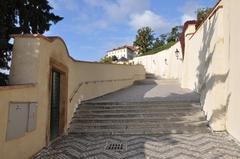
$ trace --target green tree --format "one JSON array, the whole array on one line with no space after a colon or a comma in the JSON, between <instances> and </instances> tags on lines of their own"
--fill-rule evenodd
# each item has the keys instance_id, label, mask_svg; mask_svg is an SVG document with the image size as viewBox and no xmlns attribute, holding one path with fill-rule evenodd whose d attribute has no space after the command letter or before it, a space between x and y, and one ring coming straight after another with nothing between
<instances>
[{"instance_id":1,"label":"green tree","mask_svg":"<svg viewBox=\"0 0 240 159\"><path fill-rule=\"evenodd\" d=\"M140 54L143 54L152 49L154 40L154 35L153 30L149 27L144 27L140 29L137 32L136 38L133 44L134 44L134 46L138 47Z\"/></svg>"},{"instance_id":2,"label":"green tree","mask_svg":"<svg viewBox=\"0 0 240 159\"><path fill-rule=\"evenodd\" d=\"M197 17L197 27L200 25L211 12L212 10L212 8L201 8L196 11Z\"/></svg>"},{"instance_id":3,"label":"green tree","mask_svg":"<svg viewBox=\"0 0 240 159\"><path fill-rule=\"evenodd\" d=\"M7 84L8 80L8 75L5 74L0 72L0 86L5 85Z\"/></svg>"},{"instance_id":4,"label":"green tree","mask_svg":"<svg viewBox=\"0 0 240 159\"><path fill-rule=\"evenodd\" d=\"M112 63L112 58L107 56L106 56L102 58L101 58L100 62L105 63Z\"/></svg>"},{"instance_id":5,"label":"green tree","mask_svg":"<svg viewBox=\"0 0 240 159\"><path fill-rule=\"evenodd\" d=\"M160 36L160 40L163 45L167 43L166 42L167 34L161 34Z\"/></svg>"},{"instance_id":6,"label":"green tree","mask_svg":"<svg viewBox=\"0 0 240 159\"><path fill-rule=\"evenodd\" d=\"M167 41L168 43L171 42L175 42L179 40L179 37L182 31L182 28L184 27L180 26L177 26L173 27L171 31L168 35Z\"/></svg>"},{"instance_id":7,"label":"green tree","mask_svg":"<svg viewBox=\"0 0 240 159\"><path fill-rule=\"evenodd\" d=\"M167 35L165 34L161 34L160 36L156 38L153 44L153 49L160 47L166 44L166 39Z\"/></svg>"},{"instance_id":8,"label":"green tree","mask_svg":"<svg viewBox=\"0 0 240 159\"><path fill-rule=\"evenodd\" d=\"M115 55L113 56L112 57L112 61L118 61L118 59Z\"/></svg>"},{"instance_id":9,"label":"green tree","mask_svg":"<svg viewBox=\"0 0 240 159\"><path fill-rule=\"evenodd\" d=\"M155 38L155 41L154 41L152 49L158 48L159 47L163 45L161 42L160 38Z\"/></svg>"},{"instance_id":10,"label":"green tree","mask_svg":"<svg viewBox=\"0 0 240 159\"><path fill-rule=\"evenodd\" d=\"M12 49L12 45L10 42L10 34L38 33L43 34L44 32L49 30L51 25L56 23L63 19L62 17L56 15L52 12L52 8L47 0L0 0L0 70L9 70L9 63L11 60ZM6 84L7 76L1 73L0 76L0 80L1 80L0 84Z\"/></svg>"}]
</instances>

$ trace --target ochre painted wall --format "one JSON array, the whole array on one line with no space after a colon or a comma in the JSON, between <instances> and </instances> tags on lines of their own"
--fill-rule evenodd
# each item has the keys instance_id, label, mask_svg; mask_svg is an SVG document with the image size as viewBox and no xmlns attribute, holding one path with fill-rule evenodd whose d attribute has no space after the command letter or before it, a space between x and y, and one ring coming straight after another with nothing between
<instances>
[{"instance_id":1,"label":"ochre painted wall","mask_svg":"<svg viewBox=\"0 0 240 159\"><path fill-rule=\"evenodd\" d=\"M37 90L35 85L25 85L23 86L13 86L5 88L0 88L0 123L0 158L3 159L19 158L23 159L27 158L33 154L33 153L38 151L42 146L44 144L45 138L46 137L41 134L44 134L46 129L44 129L45 117L46 112L44 111L44 107L38 107L38 119L37 124L38 126L37 131L26 133L25 136L20 138L16 140L10 140L6 142L6 133L7 129L8 117L9 102L33 102L38 101L40 97L37 97Z\"/></svg>"},{"instance_id":2,"label":"ochre painted wall","mask_svg":"<svg viewBox=\"0 0 240 159\"><path fill-rule=\"evenodd\" d=\"M81 101L90 99L130 86L136 80L140 80L145 78L145 71L142 65L127 65L105 64L77 61L71 58L68 54L67 48L63 40L57 37L47 38L40 35L15 35L13 59L10 74L10 85L16 85L23 84L20 86L16 86L0 87L0 126L0 159L23 159L28 158L42 149L47 143L46 134L47 136L47 127L49 124L48 114L49 116L50 94L50 70L52 61L63 67L67 72L68 81L66 86L64 85L68 94L65 102L67 103L67 123L69 123L76 108ZM38 102L37 122L37 126L36 130L30 133L27 133L22 137L8 141L5 140L6 136L6 130L8 117L9 101L26 102ZM72 96L80 83L84 83L83 84L72 99ZM64 127L66 132L68 124ZM29 88L29 83L33 84Z\"/></svg>"}]
</instances>

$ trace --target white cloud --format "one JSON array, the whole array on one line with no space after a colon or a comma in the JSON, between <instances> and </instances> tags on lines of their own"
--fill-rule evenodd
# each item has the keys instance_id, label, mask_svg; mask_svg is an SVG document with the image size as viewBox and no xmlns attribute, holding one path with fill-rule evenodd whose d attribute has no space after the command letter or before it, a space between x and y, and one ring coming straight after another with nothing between
<instances>
[{"instance_id":1,"label":"white cloud","mask_svg":"<svg viewBox=\"0 0 240 159\"><path fill-rule=\"evenodd\" d=\"M142 27L148 26L152 28L153 30L158 31L165 31L169 26L168 22L165 21L161 16L156 14L153 12L149 10L147 10L142 14L136 14L132 15L130 19L131 19L129 24L133 27L133 28L138 29Z\"/></svg>"},{"instance_id":2,"label":"white cloud","mask_svg":"<svg viewBox=\"0 0 240 159\"><path fill-rule=\"evenodd\" d=\"M152 28L153 30L158 31L167 31L168 28L169 30L169 24L159 15L150 10L150 0L118 0L114 1L100 0L84 0L86 4L87 4L93 7L100 7L104 12L104 14L103 19L109 23L107 24L114 23L123 23L128 24L135 29L138 29L142 27L148 26Z\"/></svg>"},{"instance_id":3,"label":"white cloud","mask_svg":"<svg viewBox=\"0 0 240 159\"><path fill-rule=\"evenodd\" d=\"M118 0L114 2L105 0L84 0L85 2L86 3L94 7L101 7L105 13L105 16L109 19L116 22L121 22L127 19L130 15L138 13L141 13L150 8L150 0L141 0L141 3L139 3L139 0Z\"/></svg>"},{"instance_id":4,"label":"white cloud","mask_svg":"<svg viewBox=\"0 0 240 159\"><path fill-rule=\"evenodd\" d=\"M191 1L187 1L184 5L184 6L180 8L180 11L184 14L181 16L181 20L182 24L186 22L188 20L195 20L196 18L196 10L203 7L204 6L200 5L197 1L189 0Z\"/></svg>"},{"instance_id":5,"label":"white cloud","mask_svg":"<svg viewBox=\"0 0 240 159\"><path fill-rule=\"evenodd\" d=\"M108 16L114 20L120 21L125 19L127 17L133 14L136 14L144 12L147 9L149 9L149 0L142 0L140 4L139 1L140 0L118 0L117 3L112 4L105 6L105 9Z\"/></svg>"},{"instance_id":6,"label":"white cloud","mask_svg":"<svg viewBox=\"0 0 240 159\"><path fill-rule=\"evenodd\" d=\"M100 6L108 2L105 0L84 0L85 3L90 5L93 6Z\"/></svg>"}]
</instances>

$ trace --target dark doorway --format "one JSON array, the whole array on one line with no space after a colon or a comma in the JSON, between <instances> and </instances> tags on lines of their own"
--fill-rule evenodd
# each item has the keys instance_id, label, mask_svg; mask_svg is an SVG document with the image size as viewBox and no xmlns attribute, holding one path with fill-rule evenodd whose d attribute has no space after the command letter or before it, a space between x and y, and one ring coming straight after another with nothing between
<instances>
[{"instance_id":1,"label":"dark doorway","mask_svg":"<svg viewBox=\"0 0 240 159\"><path fill-rule=\"evenodd\" d=\"M60 134L59 128L60 122L60 89L61 73L56 71L52 71L52 83L51 100L51 106L50 123L50 140L53 140L57 138Z\"/></svg>"}]
</instances>

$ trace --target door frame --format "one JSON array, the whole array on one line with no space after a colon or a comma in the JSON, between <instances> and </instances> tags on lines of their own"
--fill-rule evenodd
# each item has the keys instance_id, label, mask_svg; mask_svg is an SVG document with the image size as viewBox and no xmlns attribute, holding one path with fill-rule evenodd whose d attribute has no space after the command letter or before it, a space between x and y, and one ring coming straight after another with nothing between
<instances>
[{"instance_id":1,"label":"door frame","mask_svg":"<svg viewBox=\"0 0 240 159\"><path fill-rule=\"evenodd\" d=\"M48 98L49 96L48 103L48 111L47 124L46 141L46 145L50 145L54 140L52 142L50 139L50 135L51 131L50 127L51 113L51 109L52 83L52 72L55 71L60 73L60 96L59 115L59 136L58 138L62 136L64 134L67 127L67 118L68 106L67 108L68 102L68 67L62 63L52 58L50 58L50 62L49 77L48 82L49 80L48 88L49 86L48 93Z\"/></svg>"}]
</instances>

